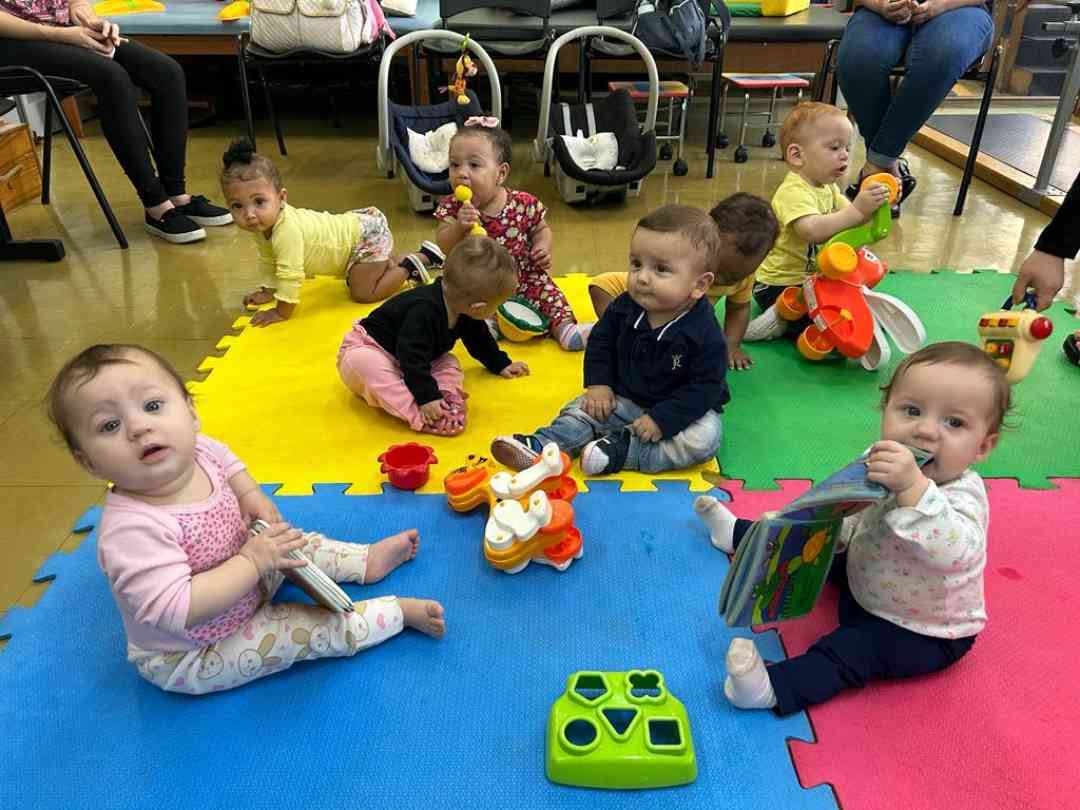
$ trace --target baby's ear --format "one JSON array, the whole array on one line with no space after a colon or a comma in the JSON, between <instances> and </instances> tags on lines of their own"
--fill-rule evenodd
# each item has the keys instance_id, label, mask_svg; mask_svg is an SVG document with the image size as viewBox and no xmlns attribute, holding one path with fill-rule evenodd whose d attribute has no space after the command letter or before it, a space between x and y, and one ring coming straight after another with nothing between
<instances>
[{"instance_id":1,"label":"baby's ear","mask_svg":"<svg viewBox=\"0 0 1080 810\"><path fill-rule=\"evenodd\" d=\"M998 442L1000 434L997 432L986 434L980 445L974 462L980 462L987 458Z\"/></svg>"},{"instance_id":2,"label":"baby's ear","mask_svg":"<svg viewBox=\"0 0 1080 810\"><path fill-rule=\"evenodd\" d=\"M691 298L697 300L704 296L712 285L715 278L714 274L709 271L698 276L690 293Z\"/></svg>"},{"instance_id":3,"label":"baby's ear","mask_svg":"<svg viewBox=\"0 0 1080 810\"><path fill-rule=\"evenodd\" d=\"M470 316L475 318L481 315L487 307L487 303L482 301L472 303L468 307L468 311Z\"/></svg>"}]
</instances>

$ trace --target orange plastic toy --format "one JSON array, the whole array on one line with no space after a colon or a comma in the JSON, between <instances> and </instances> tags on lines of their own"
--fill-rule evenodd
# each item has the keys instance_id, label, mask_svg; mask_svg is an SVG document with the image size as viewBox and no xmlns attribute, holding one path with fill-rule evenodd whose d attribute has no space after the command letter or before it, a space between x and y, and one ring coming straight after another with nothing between
<instances>
[{"instance_id":1,"label":"orange plastic toy","mask_svg":"<svg viewBox=\"0 0 1080 810\"><path fill-rule=\"evenodd\" d=\"M414 490L424 485L429 479L429 467L438 461L431 447L413 442L392 446L377 457L381 463L380 471L387 474L390 485L403 490Z\"/></svg>"},{"instance_id":2,"label":"orange plastic toy","mask_svg":"<svg viewBox=\"0 0 1080 810\"><path fill-rule=\"evenodd\" d=\"M568 475L572 462L555 444L548 444L534 465L518 473L496 472L493 464L485 458L479 458L451 472L443 481L450 508L464 513L486 503L491 511L484 532L484 556L492 566L507 573L518 573L531 562L540 562L564 572L574 560L582 557L582 537L573 523L574 512L570 502L577 493L577 483Z\"/></svg>"}]
</instances>

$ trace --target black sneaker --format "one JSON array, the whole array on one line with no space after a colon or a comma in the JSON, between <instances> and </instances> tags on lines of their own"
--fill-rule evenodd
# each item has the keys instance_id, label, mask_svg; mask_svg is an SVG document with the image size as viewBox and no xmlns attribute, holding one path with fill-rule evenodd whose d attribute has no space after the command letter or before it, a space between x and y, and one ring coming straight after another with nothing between
<instances>
[{"instance_id":1,"label":"black sneaker","mask_svg":"<svg viewBox=\"0 0 1080 810\"><path fill-rule=\"evenodd\" d=\"M615 473L621 471L626 463L632 434L628 428L624 428L587 444L582 450L581 457L581 466L582 472L588 475L602 475Z\"/></svg>"},{"instance_id":2,"label":"black sneaker","mask_svg":"<svg viewBox=\"0 0 1080 810\"><path fill-rule=\"evenodd\" d=\"M543 448L542 443L537 437L529 434L514 434L495 438L491 445L491 455L502 464L512 469L520 471L529 467L539 458Z\"/></svg>"},{"instance_id":3,"label":"black sneaker","mask_svg":"<svg viewBox=\"0 0 1080 810\"><path fill-rule=\"evenodd\" d=\"M894 219L900 217L900 207L903 202L914 190L917 184L916 178L911 174L908 163L906 159L900 158L898 161L898 169L900 184L899 197L896 203L891 207L891 214Z\"/></svg>"},{"instance_id":4,"label":"black sneaker","mask_svg":"<svg viewBox=\"0 0 1080 810\"><path fill-rule=\"evenodd\" d=\"M212 226L225 226L233 223L233 216L228 209L213 204L203 195L192 195L190 201L182 206L176 206L178 210L196 224L203 227Z\"/></svg>"},{"instance_id":5,"label":"black sneaker","mask_svg":"<svg viewBox=\"0 0 1080 810\"><path fill-rule=\"evenodd\" d=\"M177 208L173 208L166 211L160 219L153 219L148 212L145 216L145 228L150 234L169 242L176 244L188 243L202 240L206 238L205 231Z\"/></svg>"},{"instance_id":6,"label":"black sneaker","mask_svg":"<svg viewBox=\"0 0 1080 810\"><path fill-rule=\"evenodd\" d=\"M445 260L445 255L437 243L429 240L425 240L420 244L419 252L428 258L431 267L442 267Z\"/></svg>"},{"instance_id":7,"label":"black sneaker","mask_svg":"<svg viewBox=\"0 0 1080 810\"><path fill-rule=\"evenodd\" d=\"M1068 360L1075 365L1080 365L1080 346L1078 346L1078 332L1067 336L1064 341L1063 350Z\"/></svg>"},{"instance_id":8,"label":"black sneaker","mask_svg":"<svg viewBox=\"0 0 1080 810\"><path fill-rule=\"evenodd\" d=\"M432 277L421 258L418 254L409 254L401 258L401 264L406 270L408 274L408 280L412 282L415 286L423 286L431 283Z\"/></svg>"}]
</instances>

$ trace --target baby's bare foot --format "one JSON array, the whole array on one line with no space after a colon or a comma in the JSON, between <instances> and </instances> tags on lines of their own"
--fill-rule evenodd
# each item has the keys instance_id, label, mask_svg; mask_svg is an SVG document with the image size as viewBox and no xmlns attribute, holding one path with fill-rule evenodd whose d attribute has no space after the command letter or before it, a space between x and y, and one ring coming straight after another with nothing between
<instances>
[{"instance_id":1,"label":"baby's bare foot","mask_svg":"<svg viewBox=\"0 0 1080 810\"><path fill-rule=\"evenodd\" d=\"M403 613L405 626L415 629L435 638L441 638L445 633L445 626L444 609L441 604L433 600L399 597L398 601Z\"/></svg>"},{"instance_id":2,"label":"baby's bare foot","mask_svg":"<svg viewBox=\"0 0 1080 810\"><path fill-rule=\"evenodd\" d=\"M410 529L395 535L388 537L370 546L364 580L365 585L379 581L400 565L412 559L417 552L419 541L417 529Z\"/></svg>"}]
</instances>

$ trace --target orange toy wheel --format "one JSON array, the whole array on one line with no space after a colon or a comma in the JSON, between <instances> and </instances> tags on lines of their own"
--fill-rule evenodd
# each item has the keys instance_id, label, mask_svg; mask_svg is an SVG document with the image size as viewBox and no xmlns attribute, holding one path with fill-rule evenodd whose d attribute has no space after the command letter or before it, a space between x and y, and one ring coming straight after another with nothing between
<instances>
[{"instance_id":1,"label":"orange toy wheel","mask_svg":"<svg viewBox=\"0 0 1080 810\"><path fill-rule=\"evenodd\" d=\"M849 245L842 242L836 242L823 247L817 255L818 268L823 275L829 278L842 279L850 275L858 267L858 259L855 249Z\"/></svg>"},{"instance_id":2,"label":"orange toy wheel","mask_svg":"<svg viewBox=\"0 0 1080 810\"><path fill-rule=\"evenodd\" d=\"M807 312L807 307L802 286L792 286L786 288L776 300L776 310L778 315L788 321L796 321L805 316Z\"/></svg>"},{"instance_id":3,"label":"orange toy wheel","mask_svg":"<svg viewBox=\"0 0 1080 810\"><path fill-rule=\"evenodd\" d=\"M797 348L806 359L813 361L821 361L830 354L833 348L833 344L825 334L815 325L811 324L801 333L797 341Z\"/></svg>"},{"instance_id":4,"label":"orange toy wheel","mask_svg":"<svg viewBox=\"0 0 1080 810\"><path fill-rule=\"evenodd\" d=\"M896 177L892 174L883 172L870 175L864 178L860 185L860 190L867 187L869 185L879 183L886 186L889 191L889 204L894 205L898 201L900 192L899 183Z\"/></svg>"}]
</instances>

